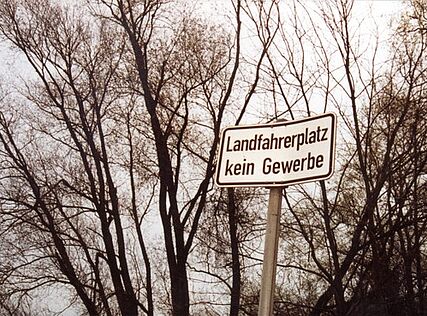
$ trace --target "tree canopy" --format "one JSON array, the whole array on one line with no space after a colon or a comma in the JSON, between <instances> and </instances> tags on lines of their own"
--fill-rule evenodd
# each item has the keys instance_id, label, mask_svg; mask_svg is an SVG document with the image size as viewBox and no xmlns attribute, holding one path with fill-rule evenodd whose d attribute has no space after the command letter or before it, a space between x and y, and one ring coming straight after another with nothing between
<instances>
[{"instance_id":1,"label":"tree canopy","mask_svg":"<svg viewBox=\"0 0 427 316\"><path fill-rule=\"evenodd\" d=\"M48 0L12 0L0 2L0 37L24 61L26 78L7 78L0 82L0 313L6 315L50 315L65 312L81 315L231 315L257 315L267 197L265 188L218 188L213 182L222 128L231 125L266 123L279 119L292 120L333 111L338 117L336 171L329 180L283 188L280 248L274 306L276 315L425 315L427 310L426 219L427 122L426 89L427 7L424 1L409 0L390 26L390 35L365 32L365 19L357 15L354 0L311 1L273 1L231 0L227 2L147 0L86 0L77 2ZM57 294L59 301L45 302Z\"/></svg>"}]
</instances>

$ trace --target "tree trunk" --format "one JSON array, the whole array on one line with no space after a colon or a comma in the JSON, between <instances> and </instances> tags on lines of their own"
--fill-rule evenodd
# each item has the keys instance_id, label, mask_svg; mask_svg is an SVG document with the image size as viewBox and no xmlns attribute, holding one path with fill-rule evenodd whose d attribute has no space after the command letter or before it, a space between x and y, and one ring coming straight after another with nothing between
<instances>
[{"instance_id":1,"label":"tree trunk","mask_svg":"<svg viewBox=\"0 0 427 316\"><path fill-rule=\"evenodd\" d=\"M233 188L229 188L227 191L228 197L228 203L227 207L228 209L230 238L232 258L232 283L230 305L230 316L238 316L240 305L240 284L241 280L240 267L239 254L237 232L237 224L236 220L237 212L237 207L235 203L235 197Z\"/></svg>"},{"instance_id":2,"label":"tree trunk","mask_svg":"<svg viewBox=\"0 0 427 316\"><path fill-rule=\"evenodd\" d=\"M178 262L173 269L170 269L171 278L172 304L172 316L189 316L189 301L188 280L185 262Z\"/></svg>"}]
</instances>

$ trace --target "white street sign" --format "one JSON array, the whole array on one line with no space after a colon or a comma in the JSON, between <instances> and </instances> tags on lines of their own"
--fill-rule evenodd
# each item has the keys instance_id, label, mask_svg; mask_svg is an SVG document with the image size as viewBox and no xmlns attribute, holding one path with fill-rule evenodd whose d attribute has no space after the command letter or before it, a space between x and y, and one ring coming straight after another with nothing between
<instances>
[{"instance_id":1,"label":"white street sign","mask_svg":"<svg viewBox=\"0 0 427 316\"><path fill-rule=\"evenodd\" d=\"M266 186L281 186L318 180L327 179L332 175L334 167L336 128L336 118L334 113L329 113L299 120L279 122L264 125L242 126L232 126L223 130L221 139L219 156L215 179L218 186L225 187Z\"/></svg>"}]
</instances>

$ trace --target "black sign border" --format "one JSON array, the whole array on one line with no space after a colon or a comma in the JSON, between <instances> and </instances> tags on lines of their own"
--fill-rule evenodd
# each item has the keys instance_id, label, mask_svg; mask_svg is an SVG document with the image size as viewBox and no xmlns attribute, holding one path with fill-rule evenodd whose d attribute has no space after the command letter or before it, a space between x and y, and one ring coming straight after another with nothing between
<instances>
[{"instance_id":1,"label":"black sign border","mask_svg":"<svg viewBox=\"0 0 427 316\"><path fill-rule=\"evenodd\" d=\"M288 121L273 122L269 124L250 125L232 126L224 128L221 134L219 156L218 154L218 161L214 179L215 183L218 187L274 187L285 186L304 183L315 181L325 180L331 177L334 171L334 170L336 139L336 116L333 112L309 117L303 119ZM224 184L219 182L219 172L222 162L219 158L222 157L223 150L225 141L224 140L225 133L229 130L244 129L252 129L268 127L288 126L309 121L312 121L324 118L325 117L331 117L332 121L332 125L330 151L330 160L328 173L324 175L319 175L293 180L274 182L228 182Z\"/></svg>"}]
</instances>

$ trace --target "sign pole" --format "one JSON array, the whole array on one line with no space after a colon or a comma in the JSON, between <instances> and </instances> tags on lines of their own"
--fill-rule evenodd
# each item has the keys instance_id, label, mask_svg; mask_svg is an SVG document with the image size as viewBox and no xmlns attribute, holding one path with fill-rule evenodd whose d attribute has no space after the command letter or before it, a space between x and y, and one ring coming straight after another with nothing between
<instances>
[{"instance_id":1,"label":"sign pole","mask_svg":"<svg viewBox=\"0 0 427 316\"><path fill-rule=\"evenodd\" d=\"M270 188L267 218L267 223L265 241L263 266L261 288L259 302L258 316L269 316L273 315L274 289L275 289L276 271L278 246L280 227L280 219L282 199L282 193L283 187L273 187Z\"/></svg>"}]
</instances>

